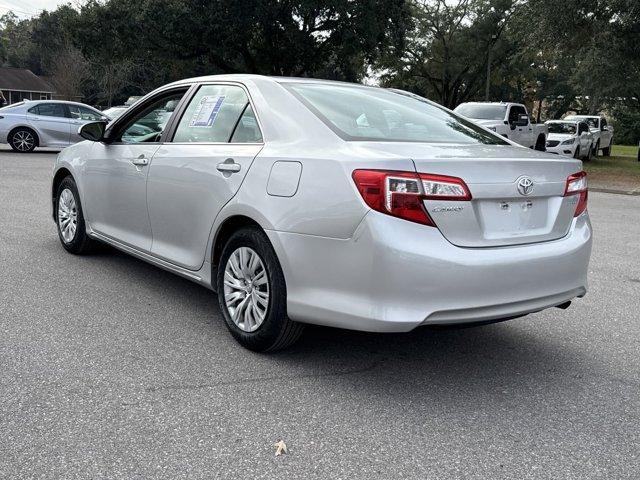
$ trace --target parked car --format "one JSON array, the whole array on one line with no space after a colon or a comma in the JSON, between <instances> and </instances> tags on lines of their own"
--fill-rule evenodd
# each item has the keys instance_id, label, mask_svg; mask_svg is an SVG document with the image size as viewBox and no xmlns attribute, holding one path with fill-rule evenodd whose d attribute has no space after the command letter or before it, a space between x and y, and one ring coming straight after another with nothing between
<instances>
[{"instance_id":1,"label":"parked car","mask_svg":"<svg viewBox=\"0 0 640 480\"><path fill-rule=\"evenodd\" d=\"M102 111L102 114L109 118L109 119L114 120L120 117L129 107L127 106L113 106L113 107L106 108L108 109Z\"/></svg>"},{"instance_id":2,"label":"parked car","mask_svg":"<svg viewBox=\"0 0 640 480\"><path fill-rule=\"evenodd\" d=\"M613 143L613 127L608 124L606 118L601 115L572 115L565 117L565 120L576 121L585 121L589 126L590 130L594 136L594 156L599 154L600 150L602 150L603 156L610 156L611 151L611 147Z\"/></svg>"},{"instance_id":3,"label":"parked car","mask_svg":"<svg viewBox=\"0 0 640 480\"><path fill-rule=\"evenodd\" d=\"M587 161L592 158L594 149L594 137L589 128L588 124L583 121L552 120L545 122L548 128L548 135L546 145L546 152L577 158Z\"/></svg>"},{"instance_id":4,"label":"parked car","mask_svg":"<svg viewBox=\"0 0 640 480\"><path fill-rule=\"evenodd\" d=\"M101 112L87 105L74 102L41 100L19 102L0 109L0 143L8 143L15 151L24 153L33 151L37 147L50 147L63 148L82 140L78 133L79 127L89 122L108 120Z\"/></svg>"},{"instance_id":5,"label":"parked car","mask_svg":"<svg viewBox=\"0 0 640 480\"><path fill-rule=\"evenodd\" d=\"M246 75L221 75L184 80L156 89L113 123L96 122L83 126L80 133L88 140L61 151L55 163L52 181L52 211L62 246L72 254L85 253L98 240L216 291L224 320L232 335L245 347L260 351L283 348L297 339L305 322L375 332L405 332L420 326L504 320L551 307L566 308L573 298L585 295L592 234L587 209L587 180L580 161L524 149L434 103L374 87L327 81ZM164 110L169 101L177 102L168 122L151 135L133 135L130 128Z\"/></svg>"},{"instance_id":6,"label":"parked car","mask_svg":"<svg viewBox=\"0 0 640 480\"><path fill-rule=\"evenodd\" d=\"M546 125L532 123L526 108L523 104L500 102L467 102L459 105L454 109L455 113L461 115L521 145L541 151L545 150L546 137L548 133Z\"/></svg>"}]
</instances>

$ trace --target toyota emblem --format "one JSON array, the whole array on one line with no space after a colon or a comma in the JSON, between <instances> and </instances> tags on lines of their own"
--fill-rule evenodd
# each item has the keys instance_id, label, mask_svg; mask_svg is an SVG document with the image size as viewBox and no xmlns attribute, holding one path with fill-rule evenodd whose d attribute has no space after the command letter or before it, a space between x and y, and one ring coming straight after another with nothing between
<instances>
[{"instance_id":1,"label":"toyota emblem","mask_svg":"<svg viewBox=\"0 0 640 480\"><path fill-rule=\"evenodd\" d=\"M517 181L517 187L518 191L521 195L526 196L530 195L533 191L534 187L534 183L532 179L527 176L521 176Z\"/></svg>"}]
</instances>

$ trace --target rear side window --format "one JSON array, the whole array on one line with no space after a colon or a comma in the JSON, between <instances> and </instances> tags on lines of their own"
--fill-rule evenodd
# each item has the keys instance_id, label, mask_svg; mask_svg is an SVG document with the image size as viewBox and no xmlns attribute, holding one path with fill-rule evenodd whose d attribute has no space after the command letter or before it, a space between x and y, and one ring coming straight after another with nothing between
<instances>
[{"instance_id":1,"label":"rear side window","mask_svg":"<svg viewBox=\"0 0 640 480\"><path fill-rule=\"evenodd\" d=\"M257 137L261 137L253 111L247 112L249 101L245 92L241 87L232 85L203 85L194 95L186 109L177 127L174 137L172 142L187 143L226 143L230 141L241 142L255 141Z\"/></svg>"},{"instance_id":2,"label":"rear side window","mask_svg":"<svg viewBox=\"0 0 640 480\"><path fill-rule=\"evenodd\" d=\"M317 83L282 82L286 88L341 138L350 141L365 140L369 141L422 142L436 143L491 144L508 145L502 138L443 108L416 96L398 93L383 88Z\"/></svg>"},{"instance_id":3,"label":"rear side window","mask_svg":"<svg viewBox=\"0 0 640 480\"><path fill-rule=\"evenodd\" d=\"M46 103L37 105L29 109L29 112L40 116L57 117L66 117L66 113L63 105L55 103Z\"/></svg>"},{"instance_id":4,"label":"rear side window","mask_svg":"<svg viewBox=\"0 0 640 480\"><path fill-rule=\"evenodd\" d=\"M248 104L238 122L231 138L231 143L261 143L263 140L254 112L250 104Z\"/></svg>"}]
</instances>

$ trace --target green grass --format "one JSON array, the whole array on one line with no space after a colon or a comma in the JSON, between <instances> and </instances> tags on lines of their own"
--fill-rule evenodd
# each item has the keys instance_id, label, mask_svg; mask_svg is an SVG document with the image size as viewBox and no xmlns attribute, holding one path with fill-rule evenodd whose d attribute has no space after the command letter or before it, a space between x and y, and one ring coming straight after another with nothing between
<instances>
[{"instance_id":1,"label":"green grass","mask_svg":"<svg viewBox=\"0 0 640 480\"><path fill-rule=\"evenodd\" d=\"M584 167L589 176L589 185L596 187L603 188L618 189L627 191L640 189L640 162L637 161L638 147L636 146L614 145L610 157L604 157L600 155L589 162L584 162Z\"/></svg>"},{"instance_id":2,"label":"green grass","mask_svg":"<svg viewBox=\"0 0 640 480\"><path fill-rule=\"evenodd\" d=\"M614 145L611 152L613 156L629 157L633 157L637 159L638 150L638 146L628 145Z\"/></svg>"}]
</instances>

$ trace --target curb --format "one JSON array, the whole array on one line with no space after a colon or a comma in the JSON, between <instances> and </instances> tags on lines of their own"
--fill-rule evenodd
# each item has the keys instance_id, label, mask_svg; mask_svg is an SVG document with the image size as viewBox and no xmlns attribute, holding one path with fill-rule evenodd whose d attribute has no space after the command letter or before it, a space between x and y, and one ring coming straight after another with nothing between
<instances>
[{"instance_id":1,"label":"curb","mask_svg":"<svg viewBox=\"0 0 640 480\"><path fill-rule=\"evenodd\" d=\"M589 187L589 191L594 192L614 194L633 196L640 196L640 190L636 189L629 191L612 189L592 187Z\"/></svg>"}]
</instances>

